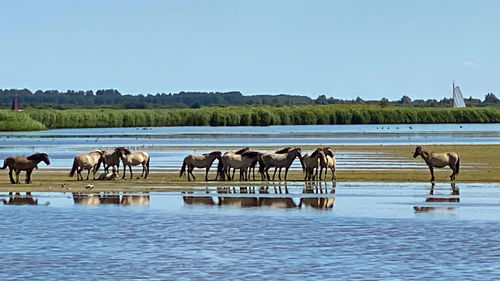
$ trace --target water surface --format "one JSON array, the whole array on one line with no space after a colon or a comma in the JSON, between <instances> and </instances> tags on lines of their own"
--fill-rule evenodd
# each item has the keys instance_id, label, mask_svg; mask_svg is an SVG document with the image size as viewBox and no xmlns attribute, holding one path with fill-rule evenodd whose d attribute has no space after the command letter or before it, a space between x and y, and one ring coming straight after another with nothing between
<instances>
[{"instance_id":1,"label":"water surface","mask_svg":"<svg viewBox=\"0 0 500 281\"><path fill-rule=\"evenodd\" d=\"M500 191L498 184L440 183L433 186L429 183L368 183L308 184L291 182L286 186L235 186L229 189L218 189L207 185L207 190L190 193L144 193L138 194L116 193L82 194L60 193L0 194L7 202L20 198L38 205L0 205L0 238L2 249L0 273L4 279L135 279L139 278L174 279L202 279L231 280L247 278L276 280L375 279L457 279L492 280L500 277Z\"/></svg>"}]
</instances>

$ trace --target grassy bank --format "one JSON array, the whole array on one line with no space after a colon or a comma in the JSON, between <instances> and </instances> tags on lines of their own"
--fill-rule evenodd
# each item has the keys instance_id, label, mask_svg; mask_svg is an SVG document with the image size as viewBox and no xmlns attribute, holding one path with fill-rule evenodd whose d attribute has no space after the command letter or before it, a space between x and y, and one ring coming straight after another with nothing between
<instances>
[{"instance_id":1,"label":"grassy bank","mask_svg":"<svg viewBox=\"0 0 500 281\"><path fill-rule=\"evenodd\" d=\"M20 111L0 110L0 131L28 131L43 130L47 128L44 125L38 121L31 118L27 113Z\"/></svg>"},{"instance_id":2,"label":"grassy bank","mask_svg":"<svg viewBox=\"0 0 500 281\"><path fill-rule=\"evenodd\" d=\"M152 171L147 180L141 179L127 179L115 181L87 181L79 182L74 178L68 178L69 168L65 170L39 169L34 171L32 178L34 183L29 185L23 184L14 185L9 183L7 171L0 171L0 191L57 191L68 192L85 191L86 184L92 184L96 187L92 191L182 191L186 191L216 186L271 186L281 184L277 182L261 181L258 175L255 182L241 182L237 181L229 182L214 181L204 182L204 173L202 169L195 169L197 180L188 182L186 177L180 178L178 172L159 170ZM457 176L457 186L462 182L500 182L500 159L496 156L500 154L500 145L436 145L427 147L436 151L456 151L460 156L462 164L467 164L472 168L462 168ZM395 169L381 170L337 170L337 182L428 182L430 175L428 169L400 170ZM386 154L403 157L411 159L414 147L409 145L399 145L383 146L368 145L364 146L336 146L335 149L369 152L382 152ZM435 169L436 175L436 180L440 182L449 182L450 168ZM292 181L303 181L304 175L301 170L291 170L288 179ZM421 158L415 159L421 167L427 167ZM212 172L208 177L212 179L216 176ZM139 175L139 167L134 174ZM24 179L24 173L21 173L22 179Z\"/></svg>"},{"instance_id":3,"label":"grassy bank","mask_svg":"<svg viewBox=\"0 0 500 281\"><path fill-rule=\"evenodd\" d=\"M133 110L107 109L38 110L26 110L27 114L33 119L40 122L47 128L77 128L110 127L159 126L253 126L286 125L333 124L395 124L432 123L500 123L500 109L492 108L467 108L463 109L443 108L387 107L356 105L315 105L313 106L286 106L282 107L254 106L206 107L195 109L155 109Z\"/></svg>"}]
</instances>

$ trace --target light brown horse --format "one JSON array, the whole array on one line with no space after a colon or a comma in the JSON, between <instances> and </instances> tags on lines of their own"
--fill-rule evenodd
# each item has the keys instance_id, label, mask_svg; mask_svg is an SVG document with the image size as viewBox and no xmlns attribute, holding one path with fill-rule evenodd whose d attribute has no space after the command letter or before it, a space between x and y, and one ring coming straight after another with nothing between
<instances>
[{"instance_id":1,"label":"light brown horse","mask_svg":"<svg viewBox=\"0 0 500 281\"><path fill-rule=\"evenodd\" d=\"M435 180L434 173L434 167L438 168L442 168L448 166L451 168L453 172L450 177L451 181L455 180L455 175L459 174L460 160L458 154L454 152L438 153L433 152L420 146L417 146L413 155L414 159L420 155L424 160L428 166L431 174L430 182Z\"/></svg>"},{"instance_id":2,"label":"light brown horse","mask_svg":"<svg viewBox=\"0 0 500 281\"><path fill-rule=\"evenodd\" d=\"M132 153L127 149L123 147L118 147L114 149L117 151L119 156L122 160L124 166L124 170L122 178L125 178L126 168L128 165L130 173L130 178L133 178L132 170L132 166L142 165L142 172L141 176L143 176L145 180L149 174L150 157L148 153L143 151Z\"/></svg>"},{"instance_id":3,"label":"light brown horse","mask_svg":"<svg viewBox=\"0 0 500 281\"><path fill-rule=\"evenodd\" d=\"M326 158L324 159L327 161L323 161L322 162L320 158L320 172L319 179L322 180L322 174L324 168L325 170L325 180L326 180L328 169L330 169L332 173L332 180L336 180L335 170L336 172L336 160L330 147L325 147L327 148L323 148Z\"/></svg>"},{"instance_id":4,"label":"light brown horse","mask_svg":"<svg viewBox=\"0 0 500 281\"><path fill-rule=\"evenodd\" d=\"M88 181L91 169L93 173L93 177L95 180L95 174L99 168L100 164L103 160L104 151L100 150L96 150L86 154L79 154L74 157L72 168L69 174L70 178L74 176L75 172L77 172L77 179L78 181L82 180L83 182L83 177L81 173L84 169L88 171L87 178Z\"/></svg>"},{"instance_id":5,"label":"light brown horse","mask_svg":"<svg viewBox=\"0 0 500 281\"><path fill-rule=\"evenodd\" d=\"M304 180L315 180L318 173L318 169L320 162L321 161L326 163L326 159L324 151L323 153L323 148L317 148L317 149L310 153L305 154L303 157L303 168L305 171L305 176Z\"/></svg>"},{"instance_id":6,"label":"light brown horse","mask_svg":"<svg viewBox=\"0 0 500 281\"><path fill-rule=\"evenodd\" d=\"M240 180L248 180L247 169L252 166L252 164L256 163L261 157L261 153L254 151L247 151L241 154L229 153L225 153L222 157L223 168L226 175L229 180L234 179L234 172L231 178L230 169L232 168L236 169L240 169Z\"/></svg>"},{"instance_id":7,"label":"light brown horse","mask_svg":"<svg viewBox=\"0 0 500 281\"><path fill-rule=\"evenodd\" d=\"M217 159L220 163L222 154L220 151L213 151L211 152L200 155L196 155L190 154L184 158L181 170L180 171L180 177L182 177L187 168L187 172L188 180L191 181L190 175L192 176L195 181L195 177L192 171L196 168L206 168L205 180L208 181L208 174L213 162Z\"/></svg>"},{"instance_id":8,"label":"light brown horse","mask_svg":"<svg viewBox=\"0 0 500 281\"><path fill-rule=\"evenodd\" d=\"M0 169L5 169L9 166L9 177L12 184L20 184L19 176L21 171L26 171L26 178L25 180L26 184L31 183L31 174L33 169L37 168L38 163L43 162L50 166L50 161L48 155L45 153L36 153L27 157L25 156L10 156L5 159L3 167L0 167ZM13 179L12 172L15 171L16 175L16 180Z\"/></svg>"},{"instance_id":9,"label":"light brown horse","mask_svg":"<svg viewBox=\"0 0 500 281\"><path fill-rule=\"evenodd\" d=\"M265 173L265 177L270 181L270 176L268 170L272 167L282 168L283 166L285 169L285 175L284 180L286 181L288 171L290 167L294 160L298 157L303 168L304 166L300 148L295 148L283 154L270 153L266 153L261 156L262 161L262 165L261 165L259 170L261 174ZM273 175L273 181L275 177L276 169ZM281 180L281 176L279 173L279 180Z\"/></svg>"},{"instance_id":10,"label":"light brown horse","mask_svg":"<svg viewBox=\"0 0 500 281\"><path fill-rule=\"evenodd\" d=\"M217 171L216 180L220 179L220 180L224 181L226 177L224 166L222 162L223 161L219 161L217 168ZM245 147L235 151L229 151L225 152L223 156L227 154L235 154L240 155L245 152L249 151L250 149L249 147ZM234 174L236 169L233 170L233 176L232 176L234 179Z\"/></svg>"}]
</instances>

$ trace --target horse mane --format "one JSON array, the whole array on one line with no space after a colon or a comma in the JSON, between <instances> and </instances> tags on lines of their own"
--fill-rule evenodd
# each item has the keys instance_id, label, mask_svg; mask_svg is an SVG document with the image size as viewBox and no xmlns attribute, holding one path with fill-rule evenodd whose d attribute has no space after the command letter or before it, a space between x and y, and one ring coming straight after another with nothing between
<instances>
[{"instance_id":1,"label":"horse mane","mask_svg":"<svg viewBox=\"0 0 500 281\"><path fill-rule=\"evenodd\" d=\"M275 154L281 154L288 153L291 149L292 151L292 147L285 147L280 149L276 151L275 150Z\"/></svg>"},{"instance_id":2,"label":"horse mane","mask_svg":"<svg viewBox=\"0 0 500 281\"><path fill-rule=\"evenodd\" d=\"M327 155L331 157L334 157L333 152L330 147L325 147L327 148L323 148L323 153L324 151L325 155Z\"/></svg>"},{"instance_id":3,"label":"horse mane","mask_svg":"<svg viewBox=\"0 0 500 281\"><path fill-rule=\"evenodd\" d=\"M48 155L45 153L36 153L27 157L28 160L37 160L45 158L48 158Z\"/></svg>"},{"instance_id":4,"label":"horse mane","mask_svg":"<svg viewBox=\"0 0 500 281\"><path fill-rule=\"evenodd\" d=\"M321 148L318 148L311 153L311 157L316 157L318 153L322 152L321 151Z\"/></svg>"},{"instance_id":5,"label":"horse mane","mask_svg":"<svg viewBox=\"0 0 500 281\"><path fill-rule=\"evenodd\" d=\"M257 157L260 153L261 152L253 151L248 151L243 153L240 155L251 158Z\"/></svg>"},{"instance_id":6,"label":"horse mane","mask_svg":"<svg viewBox=\"0 0 500 281\"><path fill-rule=\"evenodd\" d=\"M249 147L245 147L245 148L240 149L234 152L236 154L243 154L245 152L249 151Z\"/></svg>"},{"instance_id":7,"label":"horse mane","mask_svg":"<svg viewBox=\"0 0 500 281\"><path fill-rule=\"evenodd\" d=\"M131 153L131 151L124 147L119 147L115 148L115 151L118 150L122 151L124 155L132 154Z\"/></svg>"}]
</instances>

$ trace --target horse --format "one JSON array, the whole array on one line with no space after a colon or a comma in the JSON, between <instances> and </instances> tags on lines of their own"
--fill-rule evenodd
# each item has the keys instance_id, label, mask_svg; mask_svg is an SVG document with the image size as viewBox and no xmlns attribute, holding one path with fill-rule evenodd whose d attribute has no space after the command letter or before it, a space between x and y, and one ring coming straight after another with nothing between
<instances>
[{"instance_id":1,"label":"horse","mask_svg":"<svg viewBox=\"0 0 500 281\"><path fill-rule=\"evenodd\" d=\"M215 180L216 180L220 178L220 180L225 180L226 177L225 172L224 166L222 162L223 161L219 161L217 168L217 174ZM240 155L245 152L249 151L250 149L249 147L245 147L235 151L228 151L224 153L224 155L229 154L235 154ZM233 172L233 177L234 179L234 174L236 169L234 169Z\"/></svg>"},{"instance_id":2,"label":"horse","mask_svg":"<svg viewBox=\"0 0 500 281\"><path fill-rule=\"evenodd\" d=\"M301 148L294 148L285 153L281 154L273 153L266 153L261 156L262 164L260 167L259 172L267 178L267 180L271 180L268 171L271 167L275 167L280 168L285 167L285 175L284 180L286 181L288 171L290 167L294 160L298 157L303 168L304 167L303 160L301 154ZM273 181L275 177L276 169L273 175ZM279 175L279 180L281 180L281 172Z\"/></svg>"},{"instance_id":3,"label":"horse","mask_svg":"<svg viewBox=\"0 0 500 281\"><path fill-rule=\"evenodd\" d=\"M226 153L222 156L222 160L224 172L228 178L230 180L234 179L234 171L233 173L233 177L231 177L230 170L232 168L236 169L240 169L240 179L244 180L248 180L247 169L253 164L260 160L262 154L260 152L252 151L247 151L241 154L231 153Z\"/></svg>"},{"instance_id":4,"label":"horse","mask_svg":"<svg viewBox=\"0 0 500 281\"><path fill-rule=\"evenodd\" d=\"M326 162L325 153L323 152L323 148L317 148L316 150L303 156L303 163L304 163L303 167L305 171L305 176L304 180L315 180L318 172L319 163L320 161L325 162ZM314 174L314 169L316 169L316 171Z\"/></svg>"},{"instance_id":5,"label":"horse","mask_svg":"<svg viewBox=\"0 0 500 281\"><path fill-rule=\"evenodd\" d=\"M110 172L105 170L105 172L100 175L97 179L98 180L118 180L117 168L114 166L113 166L111 174Z\"/></svg>"},{"instance_id":6,"label":"horse","mask_svg":"<svg viewBox=\"0 0 500 281\"><path fill-rule=\"evenodd\" d=\"M327 161L322 161L324 160L320 159L320 174L319 179L321 180L322 178L322 174L324 168L325 170L325 181L327 175L328 169L330 169L332 173L332 180L335 180L336 178L335 174L336 168L335 169L336 164L336 160L330 147L327 147L322 149L325 154L326 159L323 159Z\"/></svg>"},{"instance_id":7,"label":"horse","mask_svg":"<svg viewBox=\"0 0 500 281\"><path fill-rule=\"evenodd\" d=\"M190 154L184 158L181 170L180 171L180 178L183 175L187 166L188 172L187 170L188 181L191 181L190 175L191 175L195 181L195 177L192 172L194 168L205 168L206 170L205 181L208 181L208 174L211 167L213 163L216 159L221 162L222 153L219 151L212 151L214 152L207 153L200 155L196 155Z\"/></svg>"},{"instance_id":8,"label":"horse","mask_svg":"<svg viewBox=\"0 0 500 281\"><path fill-rule=\"evenodd\" d=\"M287 153L294 148L290 147L285 147L280 149L279 149L274 152L276 154L282 154ZM280 167L275 167L274 175L279 168L279 177L281 176L281 172L282 168ZM264 181L265 179L265 177L263 173L261 173L261 176ZM262 163L258 163L261 165L262 165ZM255 181L255 176L254 179Z\"/></svg>"},{"instance_id":9,"label":"horse","mask_svg":"<svg viewBox=\"0 0 500 281\"><path fill-rule=\"evenodd\" d=\"M5 169L9 166L9 177L12 184L20 184L19 176L21 171L26 171L26 176L25 180L26 184L31 184L31 174L33 170L38 168L37 165L43 161L46 165L50 165L50 161L48 155L45 153L36 153L27 157L25 156L10 156L5 159L3 167L0 167L0 169ZM12 172L15 171L16 175L16 180L13 179Z\"/></svg>"},{"instance_id":10,"label":"horse","mask_svg":"<svg viewBox=\"0 0 500 281\"><path fill-rule=\"evenodd\" d=\"M435 180L434 171L434 167L438 168L442 168L448 166L452 169L453 173L450 175L450 179L454 182L456 174L459 174L460 163L460 159L457 153L454 152L438 153L433 152L420 146L417 146L413 155L413 158L420 156L422 157L428 166L431 174L430 182Z\"/></svg>"},{"instance_id":11,"label":"horse","mask_svg":"<svg viewBox=\"0 0 500 281\"><path fill-rule=\"evenodd\" d=\"M73 177L75 172L77 172L77 181L83 180L83 177L81 173L85 168L88 171L87 178L88 181L91 169L93 173L93 179L95 179L95 174L99 168L100 164L103 160L104 151L100 150L94 150L87 154L79 154L74 157L72 168L69 174L69 177Z\"/></svg>"},{"instance_id":12,"label":"horse","mask_svg":"<svg viewBox=\"0 0 500 281\"><path fill-rule=\"evenodd\" d=\"M110 152L108 151L104 151L103 159L104 167L104 171L107 172L108 172L110 166L111 167L114 169L115 165L116 167L117 175L119 172L120 160L121 160L119 156L117 151Z\"/></svg>"},{"instance_id":13,"label":"horse","mask_svg":"<svg viewBox=\"0 0 500 281\"><path fill-rule=\"evenodd\" d=\"M143 176L145 180L149 174L150 157L148 153L143 151L132 153L127 149L123 147L118 147L114 149L118 154L122 161L124 166L124 171L121 179L125 178L126 168L128 165L130 173L130 178L133 178L132 170L132 166L142 165L142 172L141 176Z\"/></svg>"}]
</instances>

